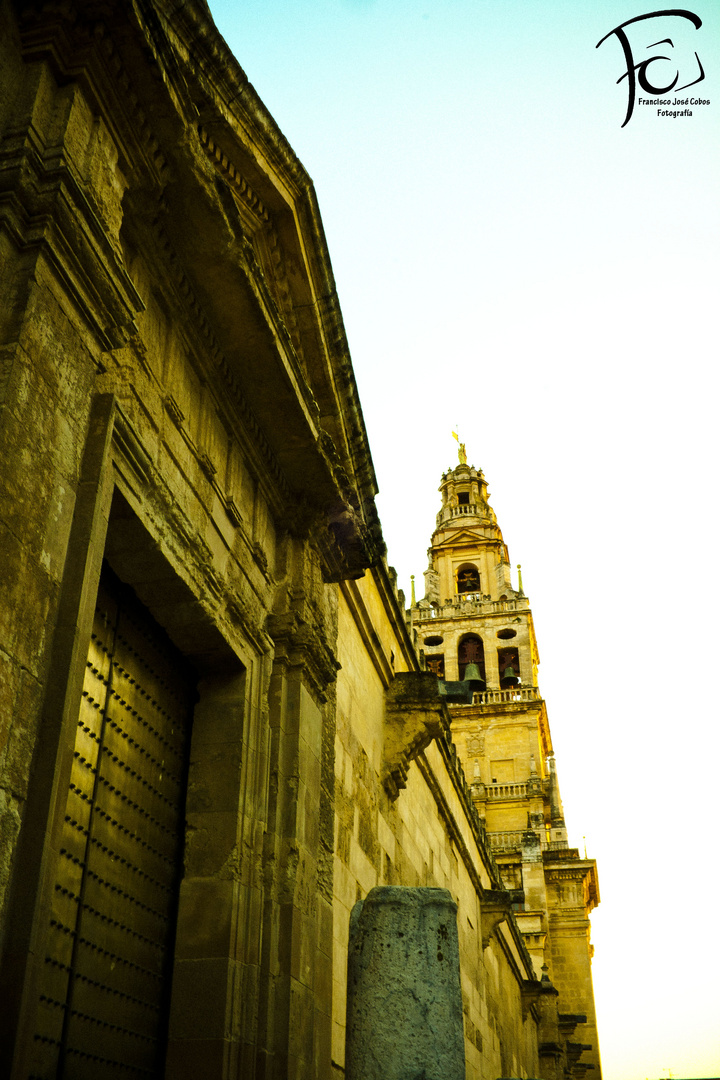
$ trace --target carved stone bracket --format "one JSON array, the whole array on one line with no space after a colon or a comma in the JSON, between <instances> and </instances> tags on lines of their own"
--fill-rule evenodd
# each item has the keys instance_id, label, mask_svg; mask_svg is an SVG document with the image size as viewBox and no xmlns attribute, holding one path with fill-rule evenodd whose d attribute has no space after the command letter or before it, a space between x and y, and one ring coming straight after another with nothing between
<instances>
[{"instance_id":1,"label":"carved stone bracket","mask_svg":"<svg viewBox=\"0 0 720 1080\"><path fill-rule=\"evenodd\" d=\"M217 472L216 466L209 455L206 452L202 452L199 456L199 463L201 468L209 480L213 480Z\"/></svg>"},{"instance_id":2,"label":"carved stone bracket","mask_svg":"<svg viewBox=\"0 0 720 1080\"><path fill-rule=\"evenodd\" d=\"M506 890L486 890L483 894L480 904L481 910L481 928L483 949L487 948L494 932L508 917L511 910L511 896Z\"/></svg>"},{"instance_id":3,"label":"carved stone bracket","mask_svg":"<svg viewBox=\"0 0 720 1080\"><path fill-rule=\"evenodd\" d=\"M430 672L399 672L391 682L386 693L383 784L391 799L397 798L401 789L406 787L410 762L436 738L450 730L450 718L447 706L439 696L437 676Z\"/></svg>"},{"instance_id":4,"label":"carved stone bracket","mask_svg":"<svg viewBox=\"0 0 720 1080\"><path fill-rule=\"evenodd\" d=\"M543 985L539 980L535 981L525 980L521 987L521 998L523 1019L526 1020L532 1006L537 1005L545 991Z\"/></svg>"},{"instance_id":5,"label":"carved stone bracket","mask_svg":"<svg viewBox=\"0 0 720 1080\"><path fill-rule=\"evenodd\" d=\"M242 517L239 506L233 495L225 494L223 500L226 513L231 523L236 527L242 525Z\"/></svg>"},{"instance_id":6,"label":"carved stone bracket","mask_svg":"<svg viewBox=\"0 0 720 1080\"><path fill-rule=\"evenodd\" d=\"M316 540L323 562L323 577L328 582L338 582L342 580L353 579L363 576L366 569L377 561L378 552L361 513L348 503L340 502L328 509L322 535L317 535Z\"/></svg>"},{"instance_id":7,"label":"carved stone bracket","mask_svg":"<svg viewBox=\"0 0 720 1080\"><path fill-rule=\"evenodd\" d=\"M570 1014L558 1013L558 1022L561 1032L568 1038L574 1033L576 1028L580 1025L587 1024L587 1014Z\"/></svg>"}]
</instances>

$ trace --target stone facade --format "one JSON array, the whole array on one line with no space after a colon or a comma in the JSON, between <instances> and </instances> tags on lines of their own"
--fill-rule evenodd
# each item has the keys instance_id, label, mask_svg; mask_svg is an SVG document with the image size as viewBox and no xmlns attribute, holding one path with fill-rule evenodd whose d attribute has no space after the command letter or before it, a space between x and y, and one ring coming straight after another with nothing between
<instances>
[{"instance_id":1,"label":"stone facade","mask_svg":"<svg viewBox=\"0 0 720 1080\"><path fill-rule=\"evenodd\" d=\"M0 3L0 547L2 558L0 730L0 1073L11 1078L112 1076L328 1078L344 1072L350 910L377 885L448 888L456 905L467 1077L576 1076L566 1036L589 990L578 939L586 931L587 881L577 860L541 861L550 905L553 983L543 982L482 820L477 785L469 786L451 732L451 711L424 663L386 556L374 501L376 482L313 185L214 28L204 2L16 3Z\"/></svg>"}]
</instances>

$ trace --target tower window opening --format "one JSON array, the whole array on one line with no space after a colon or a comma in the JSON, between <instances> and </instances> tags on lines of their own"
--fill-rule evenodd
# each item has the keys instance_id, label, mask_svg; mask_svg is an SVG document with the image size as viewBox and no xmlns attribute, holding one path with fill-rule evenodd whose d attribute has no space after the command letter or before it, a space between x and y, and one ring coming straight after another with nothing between
<instances>
[{"instance_id":1,"label":"tower window opening","mask_svg":"<svg viewBox=\"0 0 720 1080\"><path fill-rule=\"evenodd\" d=\"M467 678L473 681L482 682L484 688L485 680L485 672L484 651L482 639L478 635L470 634L461 639L458 649L458 659L459 677L462 682ZM467 670L472 666L471 670Z\"/></svg>"},{"instance_id":2,"label":"tower window opening","mask_svg":"<svg viewBox=\"0 0 720 1080\"><path fill-rule=\"evenodd\" d=\"M511 639L517 636L517 630L510 628L506 628L499 631L498 630L497 637L504 640Z\"/></svg>"},{"instance_id":3,"label":"tower window opening","mask_svg":"<svg viewBox=\"0 0 720 1080\"><path fill-rule=\"evenodd\" d=\"M457 590L459 594L472 592L476 593L481 591L480 586L480 574L475 566L469 566L463 566L458 569L457 576Z\"/></svg>"},{"instance_id":4,"label":"tower window opening","mask_svg":"<svg viewBox=\"0 0 720 1080\"><path fill-rule=\"evenodd\" d=\"M468 505L470 500L469 499L469 492L459 492L457 497L459 505Z\"/></svg>"},{"instance_id":5,"label":"tower window opening","mask_svg":"<svg viewBox=\"0 0 720 1080\"><path fill-rule=\"evenodd\" d=\"M433 673L439 678L444 678L444 654L434 654L436 655L426 657L426 664L427 670Z\"/></svg>"},{"instance_id":6,"label":"tower window opening","mask_svg":"<svg viewBox=\"0 0 720 1080\"><path fill-rule=\"evenodd\" d=\"M501 688L506 689L519 685L520 681L519 674L519 657L517 648L504 648L498 650L498 665Z\"/></svg>"}]
</instances>

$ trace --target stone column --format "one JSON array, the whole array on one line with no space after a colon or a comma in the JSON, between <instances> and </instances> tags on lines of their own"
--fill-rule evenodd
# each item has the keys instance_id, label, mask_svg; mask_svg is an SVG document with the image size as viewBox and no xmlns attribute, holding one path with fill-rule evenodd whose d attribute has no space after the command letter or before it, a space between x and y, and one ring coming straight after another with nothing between
<instances>
[{"instance_id":1,"label":"stone column","mask_svg":"<svg viewBox=\"0 0 720 1080\"><path fill-rule=\"evenodd\" d=\"M376 887L353 908L350 923L346 1055L346 1080L465 1080L465 1063L456 904L446 889L434 888Z\"/></svg>"}]
</instances>

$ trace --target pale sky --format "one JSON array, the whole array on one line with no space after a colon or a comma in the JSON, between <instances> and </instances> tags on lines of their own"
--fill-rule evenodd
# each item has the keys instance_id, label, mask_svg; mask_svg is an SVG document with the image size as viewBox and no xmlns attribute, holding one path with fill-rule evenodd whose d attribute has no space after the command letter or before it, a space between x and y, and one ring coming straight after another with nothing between
<instances>
[{"instance_id":1,"label":"pale sky","mask_svg":"<svg viewBox=\"0 0 720 1080\"><path fill-rule=\"evenodd\" d=\"M717 439L720 211L720 5L706 0L690 8L703 21L648 20L627 30L637 63L655 54L670 56L647 70L654 84L692 81L701 62L706 78L675 95L711 100L685 117L658 117L656 106L638 106L624 128L628 97L623 51L616 36L594 47L613 27L656 8L631 1L443 0L210 0L215 20L243 69L315 182L380 487L378 502L390 559L408 596L412 573L420 590L444 470L458 460L450 432L459 424L470 462L483 469L513 565L521 562L541 652L540 686L546 698L571 840L597 859L602 903L593 915L594 977L604 1080L720 1077L720 949L714 915L720 881L717 853L720 721L714 678L719 646Z\"/></svg>"}]
</instances>

